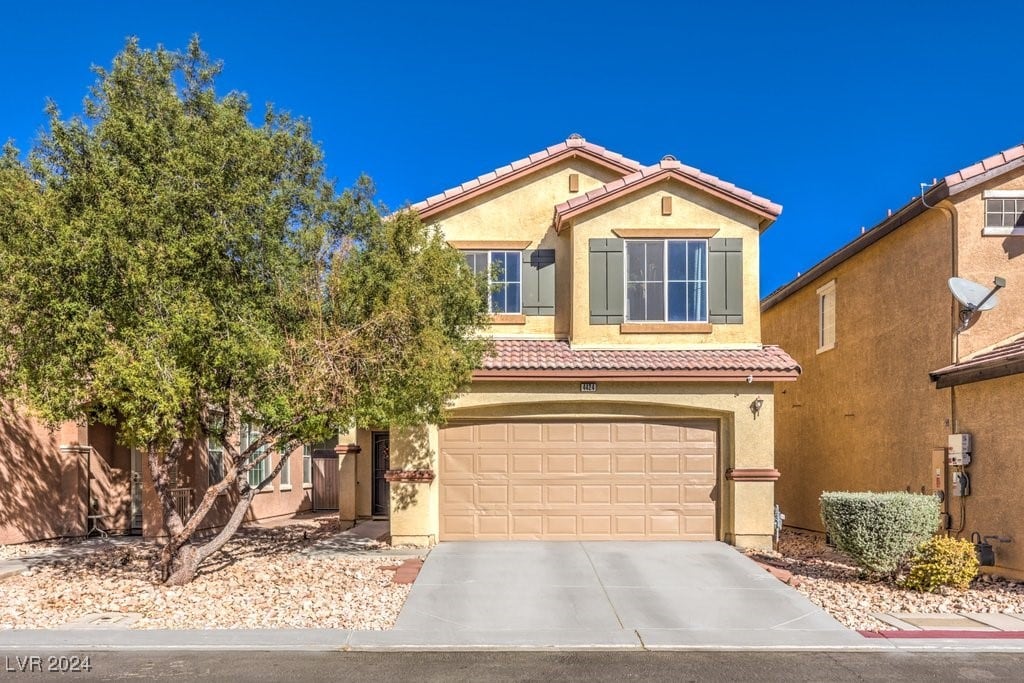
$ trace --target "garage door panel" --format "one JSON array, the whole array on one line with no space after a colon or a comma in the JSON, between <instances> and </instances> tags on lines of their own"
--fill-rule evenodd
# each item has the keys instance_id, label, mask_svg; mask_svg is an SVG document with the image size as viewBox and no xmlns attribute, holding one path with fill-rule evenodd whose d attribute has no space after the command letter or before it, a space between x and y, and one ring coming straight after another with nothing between
<instances>
[{"instance_id":1,"label":"garage door panel","mask_svg":"<svg viewBox=\"0 0 1024 683\"><path fill-rule=\"evenodd\" d=\"M585 474L607 473L611 473L611 461L612 459L610 454L582 454L580 457L580 471Z\"/></svg>"},{"instance_id":2,"label":"garage door panel","mask_svg":"<svg viewBox=\"0 0 1024 683\"><path fill-rule=\"evenodd\" d=\"M716 507L712 498L716 483L717 440L716 423L704 420L696 422L590 422L568 423L515 422L454 425L443 428L440 434L440 466L441 540L502 539L715 539Z\"/></svg>"},{"instance_id":3,"label":"garage door panel","mask_svg":"<svg viewBox=\"0 0 1024 683\"><path fill-rule=\"evenodd\" d=\"M574 452L570 454L547 454L544 456L545 464L545 472L557 474L571 474L576 472L577 468L577 456Z\"/></svg>"},{"instance_id":4,"label":"garage door panel","mask_svg":"<svg viewBox=\"0 0 1024 683\"><path fill-rule=\"evenodd\" d=\"M632 484L628 485L620 484L616 484L614 490L614 502L618 505L641 504L646 504L646 487L641 484Z\"/></svg>"},{"instance_id":5,"label":"garage door panel","mask_svg":"<svg viewBox=\"0 0 1024 683\"><path fill-rule=\"evenodd\" d=\"M565 442L574 444L577 440L577 425L570 423L550 423L542 425L545 436L545 442L550 443Z\"/></svg>"},{"instance_id":6,"label":"garage door panel","mask_svg":"<svg viewBox=\"0 0 1024 683\"><path fill-rule=\"evenodd\" d=\"M613 443L612 434L612 429L613 425L605 423L582 423L579 428L580 434L579 442L586 443L591 443L595 442L603 444L609 444Z\"/></svg>"},{"instance_id":7,"label":"garage door panel","mask_svg":"<svg viewBox=\"0 0 1024 683\"><path fill-rule=\"evenodd\" d=\"M616 454L614 458L615 462L615 472L618 474L639 474L641 475L645 473L645 454L641 452L633 454Z\"/></svg>"},{"instance_id":8,"label":"garage door panel","mask_svg":"<svg viewBox=\"0 0 1024 683\"><path fill-rule=\"evenodd\" d=\"M524 443L539 443L543 442L543 425L539 424L523 423L513 423L511 426L511 437L510 441L517 444Z\"/></svg>"}]
</instances>

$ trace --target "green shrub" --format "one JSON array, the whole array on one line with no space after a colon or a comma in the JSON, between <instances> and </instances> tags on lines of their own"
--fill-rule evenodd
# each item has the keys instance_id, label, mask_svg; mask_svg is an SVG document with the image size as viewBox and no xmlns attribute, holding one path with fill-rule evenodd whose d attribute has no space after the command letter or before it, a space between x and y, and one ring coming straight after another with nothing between
<instances>
[{"instance_id":1,"label":"green shrub","mask_svg":"<svg viewBox=\"0 0 1024 683\"><path fill-rule=\"evenodd\" d=\"M863 568L871 572L893 574L910 553L934 534L939 524L939 503L934 496L899 492L879 493L823 492L820 499L821 516L827 531L837 549L849 555Z\"/></svg>"},{"instance_id":2,"label":"green shrub","mask_svg":"<svg viewBox=\"0 0 1024 683\"><path fill-rule=\"evenodd\" d=\"M975 551L974 544L966 540L947 537L934 537L920 546L911 560L911 566L909 574L903 583L904 587L923 592L933 592L940 587L945 586L966 590L978 572L979 564Z\"/></svg>"}]
</instances>

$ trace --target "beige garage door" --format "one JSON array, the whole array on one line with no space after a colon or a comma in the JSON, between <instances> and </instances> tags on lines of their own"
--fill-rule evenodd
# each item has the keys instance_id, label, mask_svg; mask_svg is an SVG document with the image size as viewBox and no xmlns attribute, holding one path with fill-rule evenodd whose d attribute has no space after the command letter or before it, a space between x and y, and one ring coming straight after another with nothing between
<instances>
[{"instance_id":1,"label":"beige garage door","mask_svg":"<svg viewBox=\"0 0 1024 683\"><path fill-rule=\"evenodd\" d=\"M716 508L713 498L716 483L717 423L713 421L649 422L498 422L451 424L440 431L440 540L549 539L661 539L714 540L716 536Z\"/></svg>"}]
</instances>

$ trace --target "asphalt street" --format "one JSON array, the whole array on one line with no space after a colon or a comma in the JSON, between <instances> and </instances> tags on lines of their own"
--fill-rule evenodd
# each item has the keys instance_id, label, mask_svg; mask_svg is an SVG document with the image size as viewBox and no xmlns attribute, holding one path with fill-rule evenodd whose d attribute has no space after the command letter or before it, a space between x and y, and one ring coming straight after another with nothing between
<instances>
[{"instance_id":1,"label":"asphalt street","mask_svg":"<svg viewBox=\"0 0 1024 683\"><path fill-rule=\"evenodd\" d=\"M436 652L378 653L333 652L167 651L157 653L96 651L57 653L0 653L0 681L93 680L111 681L179 679L213 681L408 681L704 681L951 681L1020 680L1024 665L1024 654L977 653L871 652ZM46 671L68 667L76 661L80 670L87 656L89 671ZM36 670L34 657L39 657L40 670Z\"/></svg>"}]
</instances>

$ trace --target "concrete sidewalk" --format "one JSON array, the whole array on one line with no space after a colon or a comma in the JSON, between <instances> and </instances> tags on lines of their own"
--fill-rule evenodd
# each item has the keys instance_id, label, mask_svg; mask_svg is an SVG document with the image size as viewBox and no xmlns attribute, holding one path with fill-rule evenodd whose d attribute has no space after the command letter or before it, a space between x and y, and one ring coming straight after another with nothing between
<instances>
[{"instance_id":1,"label":"concrete sidewalk","mask_svg":"<svg viewBox=\"0 0 1024 683\"><path fill-rule=\"evenodd\" d=\"M76 651L80 652L221 650L226 651L284 651L307 652L352 651L762 651L862 651L893 652L904 651L1024 653L1024 640L968 639L953 638L911 639L862 638L842 644L807 637L801 642L744 642L743 636L717 641L709 638L647 644L637 632L622 632L613 639L607 633L577 632L572 639L549 632L481 632L476 643L453 642L444 637L415 636L411 632L396 640L395 631L295 630L157 630L85 629L79 630L16 630L0 632L0 655Z\"/></svg>"}]
</instances>

